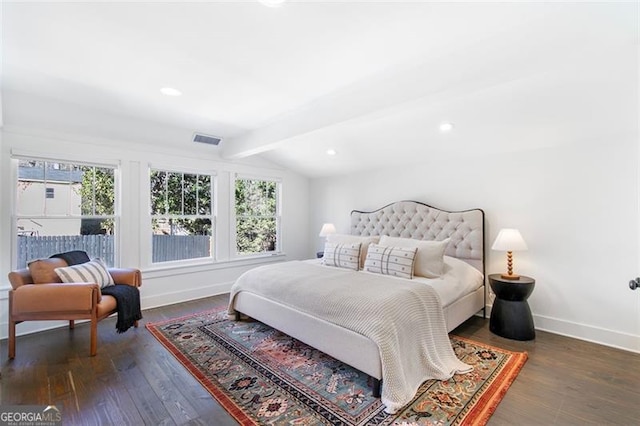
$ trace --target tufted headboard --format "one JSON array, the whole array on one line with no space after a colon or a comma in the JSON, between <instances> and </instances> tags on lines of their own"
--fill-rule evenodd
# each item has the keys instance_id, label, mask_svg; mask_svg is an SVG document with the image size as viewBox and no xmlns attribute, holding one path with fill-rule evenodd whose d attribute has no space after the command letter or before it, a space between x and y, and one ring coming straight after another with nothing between
<instances>
[{"instance_id":1,"label":"tufted headboard","mask_svg":"<svg viewBox=\"0 0 640 426\"><path fill-rule=\"evenodd\" d=\"M372 212L352 211L351 216L350 234L363 236L384 235L422 240L434 240L439 241L450 237L451 240L445 252L446 255L458 258L467 262L484 274L484 212L480 209L475 209L457 212L452 212L441 210L423 203L412 201L400 201L388 205Z\"/></svg>"}]
</instances>

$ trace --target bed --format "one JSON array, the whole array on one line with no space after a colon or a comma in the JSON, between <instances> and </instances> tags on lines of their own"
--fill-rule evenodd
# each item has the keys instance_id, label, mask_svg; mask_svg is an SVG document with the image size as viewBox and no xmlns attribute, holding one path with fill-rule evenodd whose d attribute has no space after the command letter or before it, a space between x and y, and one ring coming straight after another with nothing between
<instances>
[{"instance_id":1,"label":"bed","mask_svg":"<svg viewBox=\"0 0 640 426\"><path fill-rule=\"evenodd\" d=\"M437 317L442 319L442 327L437 320L431 327L435 330L440 343L432 343L435 347L442 343L442 335L452 330L470 317L485 310L484 262L484 212L479 209L455 212L441 210L420 202L410 201L400 201L370 212L353 210L351 214L350 234L357 237L369 237L384 236L417 240L438 241L449 239L444 254L451 264L464 264L466 269L473 269L479 277L472 288L468 288L456 295L438 295ZM394 412L406 397L390 397L385 387L390 379L386 366L380 344L372 336L367 337L360 328L342 326L331 317L317 315L288 300L281 300L272 293L248 290L240 285L244 274L232 288L229 307L229 313L239 320L242 314L269 325L371 376L374 384L374 394L382 397L389 412ZM317 261L289 262L257 268L253 273L261 289L269 288L269 281L288 281L292 284L316 281L306 300L315 300L324 298L315 292L324 279L322 268L330 275L344 275L349 280L367 282L369 286L383 279L366 272L339 271L335 268L318 265ZM404 285L418 286L420 280L406 280L391 277ZM381 327L388 324L384 321L378 321ZM309 275L305 278L300 278L307 270ZM423 286L436 293L432 286ZM446 280L442 277L434 281ZM394 318L391 323L400 321ZM458 370L465 368L457 365Z\"/></svg>"}]
</instances>

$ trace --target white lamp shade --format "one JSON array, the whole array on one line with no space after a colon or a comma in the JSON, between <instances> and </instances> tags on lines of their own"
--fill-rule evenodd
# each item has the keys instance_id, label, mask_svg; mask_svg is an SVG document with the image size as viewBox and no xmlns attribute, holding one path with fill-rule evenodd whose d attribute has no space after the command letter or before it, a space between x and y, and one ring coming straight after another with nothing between
<instances>
[{"instance_id":1,"label":"white lamp shade","mask_svg":"<svg viewBox=\"0 0 640 426\"><path fill-rule=\"evenodd\" d=\"M335 234L336 230L335 226L331 223L324 223L319 234L320 237L326 237L331 234Z\"/></svg>"},{"instance_id":2,"label":"white lamp shade","mask_svg":"<svg viewBox=\"0 0 640 426\"><path fill-rule=\"evenodd\" d=\"M504 228L506 229L501 229L492 246L492 250L501 251L523 251L529 249L520 233L517 229L512 229Z\"/></svg>"}]
</instances>

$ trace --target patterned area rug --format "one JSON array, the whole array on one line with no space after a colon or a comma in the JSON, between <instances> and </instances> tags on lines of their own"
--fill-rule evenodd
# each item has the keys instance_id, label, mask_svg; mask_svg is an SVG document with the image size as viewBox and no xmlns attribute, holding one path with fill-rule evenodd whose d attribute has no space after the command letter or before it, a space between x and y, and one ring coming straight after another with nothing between
<instances>
[{"instance_id":1,"label":"patterned area rug","mask_svg":"<svg viewBox=\"0 0 640 426\"><path fill-rule=\"evenodd\" d=\"M472 372L455 376L447 381L430 380L422 384L413 401L396 414L386 414L379 398L372 398L369 376L259 322L251 321L236 322L227 318L226 310L217 309L145 326L196 378L229 413L243 425L263 424L281 425L482 425L486 423L527 359L527 354L510 352L451 335L451 341L456 354L462 361L475 367Z\"/></svg>"}]
</instances>

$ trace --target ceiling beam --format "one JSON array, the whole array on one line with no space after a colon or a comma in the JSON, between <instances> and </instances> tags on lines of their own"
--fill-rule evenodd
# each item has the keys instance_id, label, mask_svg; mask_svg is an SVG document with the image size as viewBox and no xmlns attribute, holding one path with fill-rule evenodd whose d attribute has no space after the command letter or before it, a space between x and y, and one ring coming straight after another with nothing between
<instances>
[{"instance_id":1,"label":"ceiling beam","mask_svg":"<svg viewBox=\"0 0 640 426\"><path fill-rule=\"evenodd\" d=\"M492 41L450 53L444 57L432 57L427 61L395 68L362 80L319 98L315 101L293 111L276 117L266 125L232 138L226 138L222 147L222 156L227 159L238 159L262 153L276 148L290 139L361 117L394 110L403 105L418 100L429 98L436 102L535 75L549 70L542 68L552 60L558 65L571 60L570 56L581 56L585 53L575 50L568 55L564 49L542 50L546 43L537 43L534 39L524 40L515 50L508 40L497 37Z\"/></svg>"}]
</instances>

